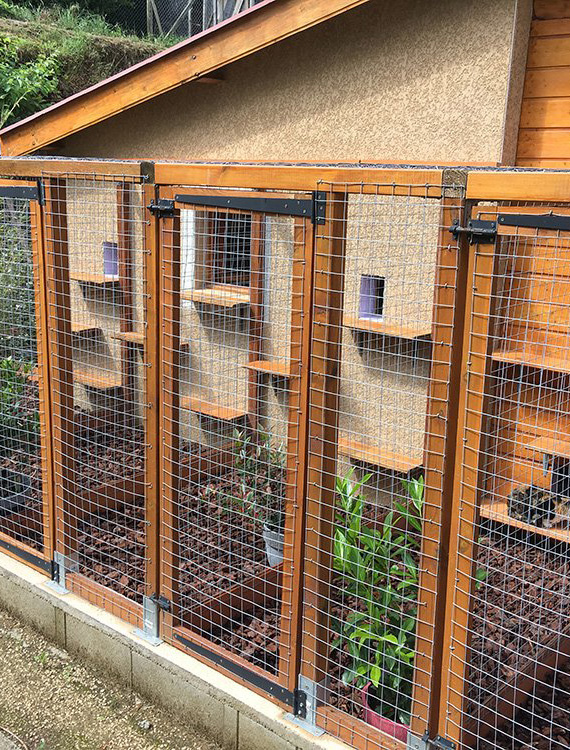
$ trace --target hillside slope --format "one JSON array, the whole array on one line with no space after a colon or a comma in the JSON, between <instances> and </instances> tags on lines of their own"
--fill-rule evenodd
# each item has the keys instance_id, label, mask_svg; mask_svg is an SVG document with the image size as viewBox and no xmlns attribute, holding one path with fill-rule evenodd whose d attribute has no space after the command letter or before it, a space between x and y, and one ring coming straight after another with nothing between
<instances>
[{"instance_id":1,"label":"hillside slope","mask_svg":"<svg viewBox=\"0 0 570 750\"><path fill-rule=\"evenodd\" d=\"M90 86L154 54L176 40L148 40L122 35L118 29L108 26L103 19L81 13L75 9L31 10L0 0L0 126L9 124Z\"/></svg>"}]
</instances>

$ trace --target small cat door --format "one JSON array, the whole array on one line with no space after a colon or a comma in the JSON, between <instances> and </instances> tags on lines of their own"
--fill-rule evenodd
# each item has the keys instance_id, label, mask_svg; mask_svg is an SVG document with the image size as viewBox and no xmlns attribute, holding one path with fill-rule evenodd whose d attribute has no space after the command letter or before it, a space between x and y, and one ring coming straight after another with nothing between
<instances>
[{"instance_id":1,"label":"small cat door","mask_svg":"<svg viewBox=\"0 0 570 750\"><path fill-rule=\"evenodd\" d=\"M367 319L382 319L384 309L385 287L385 277L370 275L361 275L359 317Z\"/></svg>"}]
</instances>

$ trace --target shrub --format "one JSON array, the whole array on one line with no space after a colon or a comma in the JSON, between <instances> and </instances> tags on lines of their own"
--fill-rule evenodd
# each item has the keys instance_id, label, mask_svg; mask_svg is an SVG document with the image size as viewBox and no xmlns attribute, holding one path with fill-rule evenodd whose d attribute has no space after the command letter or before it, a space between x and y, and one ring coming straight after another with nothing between
<instances>
[{"instance_id":1,"label":"shrub","mask_svg":"<svg viewBox=\"0 0 570 750\"><path fill-rule=\"evenodd\" d=\"M26 398L26 393L29 375L33 367L31 363L23 364L9 357L0 361L0 458L5 457L13 453L24 450L27 455L31 448L37 445L39 438L39 415L36 409L30 409L30 405Z\"/></svg>"},{"instance_id":2,"label":"shrub","mask_svg":"<svg viewBox=\"0 0 570 750\"><path fill-rule=\"evenodd\" d=\"M361 688L371 682L378 702L378 712L385 717L409 725L410 717L417 610L418 567L416 557L419 545L417 534L422 528L424 478L404 482L405 500L395 504L396 510L387 514L380 529L372 528L363 523L363 503L362 488L371 475L353 484L352 471L343 478L337 478L336 487L338 507L334 537L334 569L341 576L342 589L356 599L356 606L344 622L337 624L338 635L331 647L344 650L350 655L350 664L341 677L344 682Z\"/></svg>"}]
</instances>

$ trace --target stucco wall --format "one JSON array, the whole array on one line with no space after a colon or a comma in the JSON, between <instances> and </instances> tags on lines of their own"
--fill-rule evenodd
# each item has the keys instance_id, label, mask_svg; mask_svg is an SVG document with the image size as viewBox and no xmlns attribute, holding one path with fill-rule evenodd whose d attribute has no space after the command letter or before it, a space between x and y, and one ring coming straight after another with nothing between
<instances>
[{"instance_id":1,"label":"stucco wall","mask_svg":"<svg viewBox=\"0 0 570 750\"><path fill-rule=\"evenodd\" d=\"M525 51L530 10L528 0L413 0L403 3L373 0L368 4L227 67L220 85L188 84L67 139L57 150L64 154L122 158L240 160L375 161L388 160L495 162L502 159L506 135L512 142L513 118L517 121ZM505 134L506 111L511 123ZM511 142L506 153L514 150Z\"/></svg>"}]
</instances>

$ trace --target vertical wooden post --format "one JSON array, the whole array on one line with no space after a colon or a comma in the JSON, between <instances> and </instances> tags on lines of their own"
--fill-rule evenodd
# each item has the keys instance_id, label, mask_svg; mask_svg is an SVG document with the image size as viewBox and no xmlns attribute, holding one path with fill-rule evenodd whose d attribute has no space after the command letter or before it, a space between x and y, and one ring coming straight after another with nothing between
<instances>
[{"instance_id":1,"label":"vertical wooden post","mask_svg":"<svg viewBox=\"0 0 570 750\"><path fill-rule=\"evenodd\" d=\"M438 721L449 546L449 530L453 499L453 488L461 371L464 318L463 303L466 293L469 251L466 240L455 240L449 230L454 220L463 217L464 183L447 186L444 172L444 192L442 200L435 283L432 332L432 353L426 421L424 456L424 510L418 598L418 615L411 729L414 734L421 735L428 729L430 737L436 735ZM453 179L457 180L457 173L453 172Z\"/></svg>"},{"instance_id":2,"label":"vertical wooden post","mask_svg":"<svg viewBox=\"0 0 570 750\"><path fill-rule=\"evenodd\" d=\"M493 312L493 297L496 244L478 244L470 247L461 370L453 499L450 516L449 555L441 679L439 715L439 733L460 746L462 737L463 711L465 695L465 671L468 667L469 631L470 611L476 552L476 540L479 517L478 508L482 457L481 453L491 345L490 329Z\"/></svg>"},{"instance_id":3,"label":"vertical wooden post","mask_svg":"<svg viewBox=\"0 0 570 750\"><path fill-rule=\"evenodd\" d=\"M132 332L134 318L133 297L134 254L133 241L133 202L134 192L132 183L122 182L117 185L117 227L118 249L118 267L119 281L122 295L120 328L121 332ZM125 418L125 422L129 423L133 420L135 405L135 382L136 348L133 342L121 341L121 363Z\"/></svg>"},{"instance_id":4,"label":"vertical wooden post","mask_svg":"<svg viewBox=\"0 0 570 750\"><path fill-rule=\"evenodd\" d=\"M160 509L161 547L160 593L171 601L170 611L163 617L163 626L166 634L170 637L172 629L179 621L179 583L180 563L179 540L180 486L180 407L179 400L180 378L181 246L180 239L180 211L173 217L160 219L159 227L160 319L160 422L161 444L160 471L160 492L162 500Z\"/></svg>"},{"instance_id":5,"label":"vertical wooden post","mask_svg":"<svg viewBox=\"0 0 570 750\"><path fill-rule=\"evenodd\" d=\"M317 683L322 681L327 673L329 634L329 598L332 558L338 432L338 411L340 376L344 274L346 235L347 193L331 191L327 194L326 223L317 229L314 254L314 289L313 296L309 417L306 530L305 534L304 589L305 595L301 665L301 674Z\"/></svg>"},{"instance_id":6,"label":"vertical wooden post","mask_svg":"<svg viewBox=\"0 0 570 750\"><path fill-rule=\"evenodd\" d=\"M262 354L264 318L264 286L265 246L264 215L259 213L251 213L251 244L250 293L249 340L249 362L259 360ZM248 418L251 428L256 432L259 426L260 404L260 391L262 375L258 371L248 370Z\"/></svg>"},{"instance_id":7,"label":"vertical wooden post","mask_svg":"<svg viewBox=\"0 0 570 750\"><path fill-rule=\"evenodd\" d=\"M38 201L32 201L30 207L32 250L32 260L34 272L35 307L37 346L37 361L39 396L40 436L42 483L42 515L43 537L43 553L46 559L52 559L54 548L54 501L53 466L51 436L51 405L49 367L48 314L48 306L46 276L46 258L43 226L44 220L42 207Z\"/></svg>"},{"instance_id":8,"label":"vertical wooden post","mask_svg":"<svg viewBox=\"0 0 570 750\"><path fill-rule=\"evenodd\" d=\"M305 492L307 461L308 418L312 305L313 265L313 225L306 221L295 219L292 272L290 368L288 415L287 462L284 541L284 560L283 564L279 677L285 677L289 691L295 690L300 663L302 636L302 608L305 513Z\"/></svg>"},{"instance_id":9,"label":"vertical wooden post","mask_svg":"<svg viewBox=\"0 0 570 750\"><path fill-rule=\"evenodd\" d=\"M67 556L72 556L77 546L76 538L77 520L73 512L73 499L75 495L74 424L73 414L74 406L73 371L71 328L71 306L69 280L69 259L67 203L67 184L65 178L49 178L45 186L45 243L47 255L48 320L50 353L50 383L52 391L52 447L55 470L54 483L54 496L56 535L55 542L57 551Z\"/></svg>"},{"instance_id":10,"label":"vertical wooden post","mask_svg":"<svg viewBox=\"0 0 570 750\"><path fill-rule=\"evenodd\" d=\"M160 481L159 462L161 437L159 407L160 377L160 354L159 343L160 331L159 242L159 221L147 210L146 215L143 251L144 263L144 343L145 387L145 472L146 476L145 487L146 552L145 595L150 596L159 592L160 529L159 516ZM156 190L154 186L145 185L143 189L143 206L148 206L155 197Z\"/></svg>"}]
</instances>

